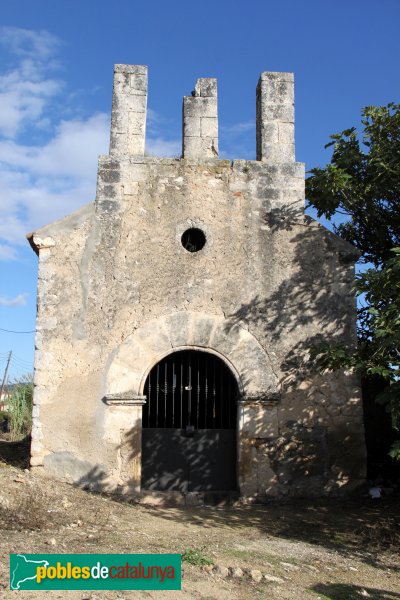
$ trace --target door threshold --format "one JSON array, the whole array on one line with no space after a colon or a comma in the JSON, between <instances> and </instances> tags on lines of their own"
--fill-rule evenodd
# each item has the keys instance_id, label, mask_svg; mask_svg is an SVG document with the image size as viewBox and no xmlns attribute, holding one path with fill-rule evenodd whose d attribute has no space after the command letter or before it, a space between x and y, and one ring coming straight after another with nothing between
<instances>
[{"instance_id":1,"label":"door threshold","mask_svg":"<svg viewBox=\"0 0 400 600\"><path fill-rule=\"evenodd\" d=\"M231 506L235 505L239 498L239 493L236 491L215 491L193 492L165 491L147 490L142 490L136 499L140 504L144 504L156 506L178 506L182 507L195 506Z\"/></svg>"}]
</instances>

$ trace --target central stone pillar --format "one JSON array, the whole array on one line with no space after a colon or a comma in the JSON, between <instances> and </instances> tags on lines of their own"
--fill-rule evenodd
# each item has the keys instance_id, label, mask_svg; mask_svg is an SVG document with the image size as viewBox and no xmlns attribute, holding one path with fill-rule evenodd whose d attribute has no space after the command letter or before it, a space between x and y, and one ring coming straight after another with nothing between
<instances>
[{"instance_id":1,"label":"central stone pillar","mask_svg":"<svg viewBox=\"0 0 400 600\"><path fill-rule=\"evenodd\" d=\"M292 73L276 72L263 72L260 77L257 88L256 103L256 130L257 160L273 163L295 162L294 115L294 78Z\"/></svg>"},{"instance_id":2,"label":"central stone pillar","mask_svg":"<svg viewBox=\"0 0 400 600\"><path fill-rule=\"evenodd\" d=\"M217 102L217 80L213 78L201 78L197 80L192 96L184 97L183 102L183 146L182 153L184 158L199 159L214 158L218 158L218 125Z\"/></svg>"}]
</instances>

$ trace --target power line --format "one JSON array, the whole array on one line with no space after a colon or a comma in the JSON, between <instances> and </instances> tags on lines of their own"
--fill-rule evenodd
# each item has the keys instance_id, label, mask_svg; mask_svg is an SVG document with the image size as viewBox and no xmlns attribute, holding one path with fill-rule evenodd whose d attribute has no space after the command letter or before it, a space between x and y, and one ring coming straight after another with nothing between
<instances>
[{"instance_id":1,"label":"power line","mask_svg":"<svg viewBox=\"0 0 400 600\"><path fill-rule=\"evenodd\" d=\"M28 331L17 331L0 328L0 331L2 331L10 333L23 334L27 334L36 333L36 330Z\"/></svg>"}]
</instances>

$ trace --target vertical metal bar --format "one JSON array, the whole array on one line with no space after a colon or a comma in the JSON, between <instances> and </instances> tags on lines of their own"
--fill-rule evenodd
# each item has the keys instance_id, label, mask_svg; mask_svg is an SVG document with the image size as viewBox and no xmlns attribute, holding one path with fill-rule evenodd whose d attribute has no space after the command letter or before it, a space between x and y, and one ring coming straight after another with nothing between
<instances>
[{"instance_id":1,"label":"vertical metal bar","mask_svg":"<svg viewBox=\"0 0 400 600\"><path fill-rule=\"evenodd\" d=\"M199 366L199 362L200 356L199 358L199 353L197 353L197 397L196 418L196 427L198 430L199 426L199 421L200 401L200 377Z\"/></svg>"},{"instance_id":2,"label":"vertical metal bar","mask_svg":"<svg viewBox=\"0 0 400 600\"><path fill-rule=\"evenodd\" d=\"M168 362L166 359L164 367L164 427L167 427L167 399L168 389L167 368Z\"/></svg>"},{"instance_id":3,"label":"vertical metal bar","mask_svg":"<svg viewBox=\"0 0 400 600\"><path fill-rule=\"evenodd\" d=\"M175 370L175 363L173 359L172 364L172 427L175 427L175 389L176 385Z\"/></svg>"},{"instance_id":4,"label":"vertical metal bar","mask_svg":"<svg viewBox=\"0 0 400 600\"><path fill-rule=\"evenodd\" d=\"M224 390L224 386L225 366L223 369L221 364L219 369L220 391L220 428L226 428L228 427L224 427L223 419L224 407L224 402L226 402L226 391Z\"/></svg>"},{"instance_id":5,"label":"vertical metal bar","mask_svg":"<svg viewBox=\"0 0 400 600\"><path fill-rule=\"evenodd\" d=\"M192 396L191 395L192 387L191 383L192 379L191 374L191 361L190 356L189 354L188 369L188 377L189 381L188 388L188 425L191 425L191 414L192 410L191 401Z\"/></svg>"},{"instance_id":6,"label":"vertical metal bar","mask_svg":"<svg viewBox=\"0 0 400 600\"><path fill-rule=\"evenodd\" d=\"M232 428L231 415L231 406L233 402L233 390L231 384L231 378L228 378L228 386L227 392L228 392L227 396L228 404L228 428Z\"/></svg>"},{"instance_id":7,"label":"vertical metal bar","mask_svg":"<svg viewBox=\"0 0 400 600\"><path fill-rule=\"evenodd\" d=\"M158 427L159 407L159 364L157 364L156 378L156 427Z\"/></svg>"},{"instance_id":8,"label":"vertical metal bar","mask_svg":"<svg viewBox=\"0 0 400 600\"><path fill-rule=\"evenodd\" d=\"M204 423L204 427L206 430L208 424L207 421L207 412L208 405L207 407L208 401L208 360L206 360L205 363L205 410Z\"/></svg>"},{"instance_id":9,"label":"vertical metal bar","mask_svg":"<svg viewBox=\"0 0 400 600\"><path fill-rule=\"evenodd\" d=\"M216 376L215 369L215 357L213 360L213 381L212 385L213 403L213 428L217 427L216 426L216 399L215 380L215 374Z\"/></svg>"},{"instance_id":10,"label":"vertical metal bar","mask_svg":"<svg viewBox=\"0 0 400 600\"><path fill-rule=\"evenodd\" d=\"M150 427L151 425L151 380L153 373L153 369L150 370L148 381L148 388L147 409L147 425L145 426Z\"/></svg>"},{"instance_id":11,"label":"vertical metal bar","mask_svg":"<svg viewBox=\"0 0 400 600\"><path fill-rule=\"evenodd\" d=\"M182 430L183 424L183 363L181 358L180 369L180 380L181 384L180 387L181 391L180 398L180 427Z\"/></svg>"}]
</instances>

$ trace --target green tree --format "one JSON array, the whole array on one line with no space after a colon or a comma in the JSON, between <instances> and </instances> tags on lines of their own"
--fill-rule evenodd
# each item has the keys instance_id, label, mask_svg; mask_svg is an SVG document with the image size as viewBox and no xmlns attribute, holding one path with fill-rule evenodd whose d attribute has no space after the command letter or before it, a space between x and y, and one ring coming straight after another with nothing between
<instances>
[{"instance_id":1,"label":"green tree","mask_svg":"<svg viewBox=\"0 0 400 600\"><path fill-rule=\"evenodd\" d=\"M356 246L361 252L360 262L373 264L370 268L356 277L355 289L360 301L358 320L358 348L323 346L314 349L313 353L319 368L333 370L344 367L351 367L364 376L381 376L387 384L385 391L378 400L385 402L392 418L393 426L400 430L400 105L391 103L386 106L378 107L370 106L363 109L362 118L363 131L361 138L355 126L331 137L331 141L326 147L333 146L331 162L326 167L313 169L306 183L306 193L309 204L317 209L317 215L337 222L332 225L336 233ZM392 456L400 457L400 442L392 448Z\"/></svg>"}]
</instances>

